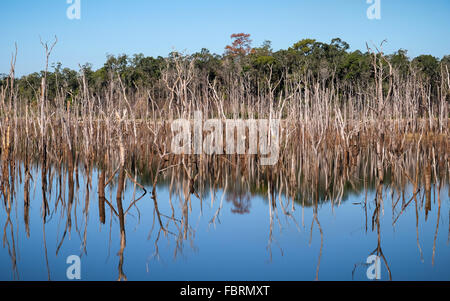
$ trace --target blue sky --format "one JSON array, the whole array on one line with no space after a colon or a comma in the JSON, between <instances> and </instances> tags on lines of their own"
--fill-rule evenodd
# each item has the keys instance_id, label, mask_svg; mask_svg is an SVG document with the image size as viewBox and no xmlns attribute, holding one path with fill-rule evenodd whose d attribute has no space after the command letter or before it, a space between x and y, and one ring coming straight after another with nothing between
<instances>
[{"instance_id":1,"label":"blue sky","mask_svg":"<svg viewBox=\"0 0 450 301\"><path fill-rule=\"evenodd\" d=\"M44 56L39 37L50 42L56 34L59 41L49 62L61 62L64 67L78 68L78 64L91 63L97 68L102 66L107 54L128 54L141 53L151 56L165 56L174 49L191 53L207 47L212 52L222 54L225 46L230 42L230 34L237 32L251 33L254 46L260 46L264 40L271 40L274 49L287 48L300 39L311 38L328 43L333 37L339 37L350 44L352 50L359 49L365 51L365 42L378 44L386 38L385 52L392 52L402 48L407 49L411 57L421 54L430 54L439 57L450 53L450 0L381 0L381 20L371 20L367 19L366 10L370 5L364 0L283 0L276 1L254 0L208 0L172 0L168 1L144 0L81 0L81 20L68 20L66 13L68 7L67 0L2 0L0 11L0 73L8 73L11 56L16 41L19 49L16 67L18 76L44 69Z\"/></svg>"}]
</instances>

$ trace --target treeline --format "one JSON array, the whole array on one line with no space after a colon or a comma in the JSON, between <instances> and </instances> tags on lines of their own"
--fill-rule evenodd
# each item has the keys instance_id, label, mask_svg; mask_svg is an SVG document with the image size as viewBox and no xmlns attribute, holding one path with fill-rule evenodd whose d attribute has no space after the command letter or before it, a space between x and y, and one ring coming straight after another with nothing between
<instances>
[{"instance_id":1,"label":"treeline","mask_svg":"<svg viewBox=\"0 0 450 301\"><path fill-rule=\"evenodd\" d=\"M62 67L61 63L52 64L51 72L42 71L23 76L15 80L16 94L21 101L33 102L38 100L43 78L46 74L46 98L51 100L61 96L69 101L82 93L84 80L93 96L100 95L106 91L113 80L119 79L127 93L134 93L140 90L151 91L151 95L159 95L166 98L167 79L164 75L170 69L177 69L182 65L183 70L188 70L190 80L199 82L199 90L209 83L216 83L226 86L236 78L245 78L246 92L255 95L262 91L270 90L274 99L287 88L289 84L301 79L320 82L326 86L331 85L346 90L363 91L374 84L376 68L373 54L384 59L375 60L384 64L386 85L389 78L396 77L400 79L415 76L436 95L450 67L450 54L441 59L428 55L421 55L412 59L408 57L407 50L401 49L392 54L386 55L379 49L369 49L365 52L357 51L349 51L349 44L336 37L329 43L319 42L313 39L303 39L286 49L273 51L270 41L266 41L259 47L251 47L250 34L232 34L232 45L227 46L223 55L214 54L205 49L190 55L173 52L166 57L147 57L142 54L109 56L103 66L95 71L89 63L82 65L78 71ZM0 87L6 88L8 75L1 75L0 80Z\"/></svg>"}]
</instances>

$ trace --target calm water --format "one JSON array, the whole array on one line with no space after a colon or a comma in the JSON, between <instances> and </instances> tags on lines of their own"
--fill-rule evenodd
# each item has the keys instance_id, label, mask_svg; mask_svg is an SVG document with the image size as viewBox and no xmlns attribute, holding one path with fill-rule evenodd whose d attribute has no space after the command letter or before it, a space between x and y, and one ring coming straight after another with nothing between
<instances>
[{"instance_id":1,"label":"calm water","mask_svg":"<svg viewBox=\"0 0 450 301\"><path fill-rule=\"evenodd\" d=\"M147 193L134 205L129 205L143 194L143 189L127 180L123 201L125 216L125 243L121 245L120 221L116 214L116 185L109 185L106 190L106 198L115 209L106 206L106 224L100 223L97 187L98 171L92 171L90 186L81 171L74 180L74 197L71 207L67 178L63 178L60 186L58 176L49 181L48 214L44 223L40 168L35 167L31 172L29 221L24 218L24 179L16 178L9 219L4 202L0 211L3 242L0 252L0 280L66 280L67 257L71 255L81 256L81 280L116 280L120 277L132 280L313 280L367 280L366 272L368 267L365 263L368 255L382 252L386 261L381 260L381 280L450 280L450 264L449 223L450 207L448 185L441 187L440 192L433 184L429 201L423 188L412 200L414 188L411 184L404 185L402 195L387 182L383 187L383 201L379 209L379 222L374 218L376 193L373 187L356 191L348 187L340 204L321 199L316 206L310 204L302 206L302 201L291 202L284 194L274 193L274 200L268 193L250 193L244 188L238 189L231 183L213 192L205 188L199 198L193 194L187 201L181 189L169 192L169 180L157 185L156 192L157 211L152 196L152 183L144 184ZM181 185L175 181L174 186Z\"/></svg>"}]
</instances>

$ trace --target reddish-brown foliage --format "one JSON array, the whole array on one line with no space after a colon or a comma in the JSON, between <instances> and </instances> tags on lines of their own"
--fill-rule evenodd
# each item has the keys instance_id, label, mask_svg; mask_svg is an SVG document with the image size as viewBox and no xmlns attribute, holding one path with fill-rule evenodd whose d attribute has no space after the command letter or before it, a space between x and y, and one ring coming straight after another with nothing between
<instances>
[{"instance_id":1,"label":"reddish-brown foliage","mask_svg":"<svg viewBox=\"0 0 450 301\"><path fill-rule=\"evenodd\" d=\"M230 36L232 40L233 40L232 45L227 45L225 48L225 54L235 56L239 55L243 55L243 56L247 55L252 52L252 48L251 45L252 41L250 38L250 34L240 33L235 33Z\"/></svg>"}]
</instances>

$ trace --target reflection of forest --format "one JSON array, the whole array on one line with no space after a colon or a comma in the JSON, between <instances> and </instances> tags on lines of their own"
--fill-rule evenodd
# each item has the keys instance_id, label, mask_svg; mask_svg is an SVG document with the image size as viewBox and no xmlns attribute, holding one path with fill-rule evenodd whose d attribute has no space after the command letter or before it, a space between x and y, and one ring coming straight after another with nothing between
<instances>
[{"instance_id":1,"label":"reflection of forest","mask_svg":"<svg viewBox=\"0 0 450 301\"><path fill-rule=\"evenodd\" d=\"M349 159L349 154L323 150L321 155L305 155L295 168L285 168L287 163L282 161L275 166L260 166L257 162L257 157L245 156L171 156L166 160L154 155L150 161L138 160L133 156L126 161L124 147L119 143L118 160L82 157L68 148L63 148L57 156L33 158L26 153L18 153L15 160L5 160L14 156L3 151L2 173L0 190L6 215L4 230L4 241L10 255L14 274L18 275L14 216L12 212L14 202L18 202L17 192L23 190L24 222L27 236L30 232L30 211L34 201L29 197L32 185L39 187L42 195L40 210L42 221L43 242L49 280L51 276L47 250L46 227L50 216L59 216L65 229L57 242L56 256L74 229L82 240L81 250L87 253L87 227L90 204L90 191L97 191L99 213L98 222L106 226L114 220L119 222L120 249L118 253L118 280L127 280L125 253L127 242L127 215L134 211L140 216L139 205L141 200L151 198L153 205L153 225L149 235L154 243L155 252L151 258L160 258L159 245L162 238L175 240L174 257L183 252L186 243L193 245L195 230L191 227L192 200L210 201L215 211L208 224L216 225L225 201L230 203L232 214L249 214L256 196L266 201L270 222L267 251L272 259L272 243L276 240L273 234L274 226L280 223L280 216L285 216L298 228L300 224L293 213L296 206L313 208L310 241L314 227L318 227L321 244L316 274L318 279L324 239L319 213L320 204L329 203L337 206L348 199L353 194L366 197L359 202L364 211L366 232L377 231L378 239L376 248L372 253L381 257L391 276L387 259L382 252L380 224L380 213L387 200L392 199L393 226L408 207L415 207L416 212L417 245L420 252L418 212L423 208L426 220L433 205L432 196L437 196L438 219L434 238L433 261L441 207L440 190L448 184L448 166L446 144L424 144L411 145L400 154L388 148L375 150L368 147ZM169 192L169 198L159 199L158 194L162 187ZM80 210L76 210L80 194L86 196ZM367 199L367 192L375 192L375 198ZM76 225L80 213L83 227ZM93 187L92 177L97 177L97 187ZM408 184L413 191L406 192ZM391 193L386 193L385 188L390 188ZM116 195L108 195L105 189ZM305 227L303 214L301 224Z\"/></svg>"},{"instance_id":2,"label":"reflection of forest","mask_svg":"<svg viewBox=\"0 0 450 301\"><path fill-rule=\"evenodd\" d=\"M235 211L243 213L249 211L252 197L258 196L266 200L269 189L270 178L267 173L252 177L244 177L240 170L234 171L224 172L219 180L212 177L207 177L201 182L197 182L195 185L201 195L206 199L210 198L211 193L217 190L223 190L226 182L227 186L227 194L226 199L236 205ZM338 185L331 185L327 180L325 175L320 174L317 188L319 204L333 201L332 196L341 194L340 198L340 202L344 202L348 200L351 195L364 195L364 191L375 191L377 182L376 173L372 171L361 168L354 168L348 178L343 178ZM310 207L314 205L314 200L311 196L311 181L306 180L302 176L294 189L295 193L287 195L289 189L282 185L272 185L273 193L275 195L281 194L283 198L289 197L294 199L294 202L301 206ZM411 184L405 176L396 177L395 166L385 168L383 183L386 185L393 185L400 189L405 189L407 184ZM151 186L153 182L155 172L155 168L150 169L145 168L138 172L138 180L142 185ZM171 180L169 173L167 175L159 177L157 184L158 188L169 188ZM419 171L422 180L424 180L424 171ZM224 175L227 175L227 180L224 179ZM280 180L275 182L279 184Z\"/></svg>"}]
</instances>

